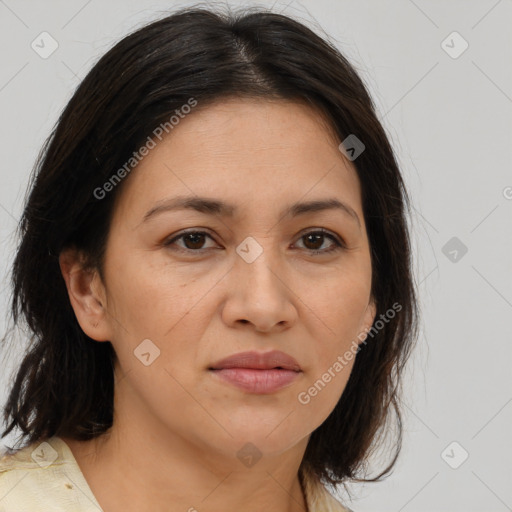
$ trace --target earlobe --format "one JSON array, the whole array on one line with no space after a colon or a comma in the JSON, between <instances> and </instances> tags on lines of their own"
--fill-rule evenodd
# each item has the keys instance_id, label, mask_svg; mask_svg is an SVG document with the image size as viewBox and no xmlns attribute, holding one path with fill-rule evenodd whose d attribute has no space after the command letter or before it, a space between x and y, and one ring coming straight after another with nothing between
<instances>
[{"instance_id":1,"label":"earlobe","mask_svg":"<svg viewBox=\"0 0 512 512\"><path fill-rule=\"evenodd\" d=\"M97 341L109 341L111 337L109 318L105 310L106 303L103 285L96 270L84 268L83 261L79 252L74 249L65 249L59 256L59 264L67 289L70 302L78 322L86 335Z\"/></svg>"}]
</instances>

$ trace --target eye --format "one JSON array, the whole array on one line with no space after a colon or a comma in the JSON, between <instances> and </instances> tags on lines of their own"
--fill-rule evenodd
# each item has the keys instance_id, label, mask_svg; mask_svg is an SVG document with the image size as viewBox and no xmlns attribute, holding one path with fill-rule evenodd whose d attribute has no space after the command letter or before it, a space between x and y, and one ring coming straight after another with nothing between
<instances>
[{"instance_id":1,"label":"eye","mask_svg":"<svg viewBox=\"0 0 512 512\"><path fill-rule=\"evenodd\" d=\"M176 246L175 249L181 252L200 252L203 248L205 236L213 240L211 236L207 232L201 231L187 231L189 232L184 232L177 236L163 243L167 247L174 245L176 241L181 240L185 245L185 247Z\"/></svg>"},{"instance_id":2,"label":"eye","mask_svg":"<svg viewBox=\"0 0 512 512\"><path fill-rule=\"evenodd\" d=\"M315 255L320 254L324 254L339 250L345 247L344 243L343 243L335 236L321 229L321 230L310 231L302 235L299 240L306 239L306 245L313 245L313 248L305 247L308 251ZM323 245L325 238L330 239L333 243L328 249L318 250L318 243L320 247Z\"/></svg>"},{"instance_id":3,"label":"eye","mask_svg":"<svg viewBox=\"0 0 512 512\"><path fill-rule=\"evenodd\" d=\"M308 232L302 235L298 240L305 240L306 250L315 255L324 254L339 250L345 247L344 243L334 235L321 229ZM164 242L164 247L169 247L180 252L190 253L195 252L199 253L209 248L203 248L206 238L213 239L209 233L202 231L192 231L183 232L175 237ZM325 238L333 241L330 247L326 249L318 249L325 243ZM179 241L183 242L184 247L175 244ZM309 247L311 244L313 248Z\"/></svg>"}]
</instances>

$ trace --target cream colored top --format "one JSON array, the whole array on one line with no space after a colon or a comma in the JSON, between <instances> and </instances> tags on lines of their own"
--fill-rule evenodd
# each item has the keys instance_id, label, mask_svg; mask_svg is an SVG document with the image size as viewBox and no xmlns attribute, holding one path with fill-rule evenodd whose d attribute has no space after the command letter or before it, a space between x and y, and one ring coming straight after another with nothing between
<instances>
[{"instance_id":1,"label":"cream colored top","mask_svg":"<svg viewBox=\"0 0 512 512\"><path fill-rule=\"evenodd\" d=\"M55 511L76 512L103 512L88 484L70 448L60 437L55 436L42 443L35 443L12 453L4 452L0 454L0 512L51 512ZM342 506L327 490L321 482L305 475L305 494L309 512L354 512Z\"/></svg>"}]
</instances>

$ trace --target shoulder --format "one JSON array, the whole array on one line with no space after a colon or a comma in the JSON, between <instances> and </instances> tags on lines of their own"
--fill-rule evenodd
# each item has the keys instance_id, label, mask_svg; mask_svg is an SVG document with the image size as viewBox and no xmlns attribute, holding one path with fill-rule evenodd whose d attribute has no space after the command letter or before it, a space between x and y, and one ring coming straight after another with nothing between
<instances>
[{"instance_id":1,"label":"shoulder","mask_svg":"<svg viewBox=\"0 0 512 512\"><path fill-rule=\"evenodd\" d=\"M355 512L345 506L333 496L319 479L312 473L305 469L301 469L302 477L304 485L304 490L308 507L308 512Z\"/></svg>"},{"instance_id":2,"label":"shoulder","mask_svg":"<svg viewBox=\"0 0 512 512\"><path fill-rule=\"evenodd\" d=\"M16 512L22 510L48 510L57 508L71 512L98 512L98 508L91 503L87 493L77 487L81 485L81 476L76 462L71 458L69 449L59 437L53 437L45 441L33 443L15 451L5 449L0 455L0 512Z\"/></svg>"}]
</instances>

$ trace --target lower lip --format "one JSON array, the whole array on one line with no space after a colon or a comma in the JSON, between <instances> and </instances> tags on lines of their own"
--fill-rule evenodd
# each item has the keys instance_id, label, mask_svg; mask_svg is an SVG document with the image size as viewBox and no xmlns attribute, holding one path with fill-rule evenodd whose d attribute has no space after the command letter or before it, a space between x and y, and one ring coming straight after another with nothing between
<instances>
[{"instance_id":1,"label":"lower lip","mask_svg":"<svg viewBox=\"0 0 512 512\"><path fill-rule=\"evenodd\" d=\"M290 385L302 373L290 370L272 369L264 370L260 369L238 368L226 368L218 370L210 370L221 379L232 384L245 391L252 393L261 394L272 393Z\"/></svg>"}]
</instances>

